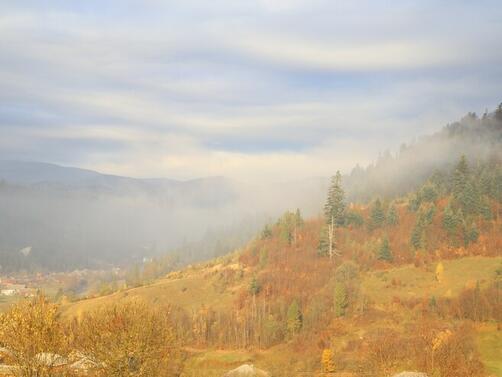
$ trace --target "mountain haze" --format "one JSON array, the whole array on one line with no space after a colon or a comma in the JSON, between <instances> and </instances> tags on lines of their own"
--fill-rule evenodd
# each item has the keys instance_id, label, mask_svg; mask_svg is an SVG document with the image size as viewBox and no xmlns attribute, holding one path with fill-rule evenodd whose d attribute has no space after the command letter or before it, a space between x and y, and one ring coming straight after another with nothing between
<instances>
[{"instance_id":1,"label":"mountain haze","mask_svg":"<svg viewBox=\"0 0 502 377\"><path fill-rule=\"evenodd\" d=\"M182 260L185 256L180 248L185 244L201 242L200 249L207 249L203 244L221 244L226 237L244 241L255 233L263 224L284 211L299 208L305 216L320 215L329 177L323 177L283 182L243 182L224 177L208 177L184 181L162 178L140 179L98 173L94 171L37 162L0 161L0 209L3 215L0 221L0 250L5 268L14 270L43 268L62 269L99 266L137 261L178 249ZM501 157L502 143L502 107L481 117L472 113L434 133L402 146L397 153L383 152L375 162L364 168L358 166L344 176L343 183L349 201L366 202L378 197L385 199L408 193L436 171L450 168L463 154L475 164L480 162ZM190 260L202 259L230 251L226 248L192 254ZM27 257L18 253L21 248L32 247L32 253ZM325 161L330 164L336 169L336 161Z\"/></svg>"},{"instance_id":2,"label":"mountain haze","mask_svg":"<svg viewBox=\"0 0 502 377\"><path fill-rule=\"evenodd\" d=\"M0 161L0 253L4 270L29 269L65 269L106 266L112 264L125 264L166 253L187 243L200 242L213 243L219 239L236 237L243 242L269 219L293 205L298 205L308 213L313 214L319 211L317 199L324 193L317 180L306 180L288 193L283 193L280 185L246 184L223 177L211 177L182 181L162 178L154 179L140 179L102 174L94 171L37 162L11 161ZM32 247L32 253L27 257L17 251L26 247ZM189 258L199 259L206 257L202 253ZM209 256L222 251L213 250Z\"/></svg>"}]
</instances>

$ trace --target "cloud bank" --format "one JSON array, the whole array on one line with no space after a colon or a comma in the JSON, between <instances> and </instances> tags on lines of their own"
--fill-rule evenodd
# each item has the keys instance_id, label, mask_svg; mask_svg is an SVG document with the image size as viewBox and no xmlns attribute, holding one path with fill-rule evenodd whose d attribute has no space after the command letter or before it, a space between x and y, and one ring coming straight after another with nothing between
<instances>
[{"instance_id":1,"label":"cloud bank","mask_svg":"<svg viewBox=\"0 0 502 377\"><path fill-rule=\"evenodd\" d=\"M0 8L0 159L38 160L99 170L109 173L141 177L160 176L180 179L219 174L243 180L279 180L331 174L374 159L378 152L435 129L471 110L481 112L497 105L502 84L502 50L498 47L502 33L502 10L496 1L466 2L403 1L392 5L377 1L350 2L265 0L257 1L146 1L79 2L49 1L4 2Z\"/></svg>"}]
</instances>

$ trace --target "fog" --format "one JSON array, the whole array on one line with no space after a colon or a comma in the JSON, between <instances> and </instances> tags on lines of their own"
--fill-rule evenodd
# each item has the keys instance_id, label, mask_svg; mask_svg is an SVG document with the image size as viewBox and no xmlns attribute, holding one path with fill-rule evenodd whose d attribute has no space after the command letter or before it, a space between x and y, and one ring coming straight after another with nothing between
<instances>
[{"instance_id":1,"label":"fog","mask_svg":"<svg viewBox=\"0 0 502 377\"><path fill-rule=\"evenodd\" d=\"M380 154L375 163L363 168L358 166L345 176L345 187L350 201L367 201L376 197L391 198L397 195L402 195L414 190L419 185L437 171L443 174L450 170L462 155L466 156L471 165L489 159L502 159L502 141L501 137L502 123L502 117L498 118L493 114L485 114L481 119L475 113L469 113L459 121L448 125L439 131L431 135L427 135L403 145L393 153L388 151Z\"/></svg>"},{"instance_id":2,"label":"fog","mask_svg":"<svg viewBox=\"0 0 502 377\"><path fill-rule=\"evenodd\" d=\"M281 185L242 183L219 177L193 180L184 182L169 180L141 180L95 174L89 179L85 171L60 168L52 165L14 162L2 162L0 172L10 180L4 180L0 188L0 251L4 270L15 269L50 269L61 270L86 267L91 268L125 264L160 255L164 255L185 244L202 240L213 241L235 236L245 239L251 237L267 222L271 221L285 210L299 208L308 216L317 215L321 206L321 198L324 193L322 178ZM28 247L32 248L28 256L19 251ZM37 180L30 179L29 170L36 172ZM77 179L84 172L85 179ZM63 174L53 174L54 169Z\"/></svg>"},{"instance_id":3,"label":"fog","mask_svg":"<svg viewBox=\"0 0 502 377\"><path fill-rule=\"evenodd\" d=\"M180 255L185 262L212 257L240 246L255 235L265 223L273 222L284 211L299 208L305 217L321 215L329 177L302 179L280 183L266 182L243 182L221 177L213 177L184 181L165 179L139 179L106 175L91 171L32 162L4 161L0 163L0 247L1 265L4 270L64 270L78 268L97 268L128 264L183 249L183 245L192 244L190 255ZM493 113L479 118L473 114L469 114L461 120L445 127L438 132L402 145L397 151L381 153L374 163L364 168L357 166L342 177L348 201L368 202L377 197L390 199L412 191L436 171L445 172L464 154L472 165L489 158L502 158L500 132L502 123ZM328 161L334 174L338 168L336 161Z\"/></svg>"}]
</instances>

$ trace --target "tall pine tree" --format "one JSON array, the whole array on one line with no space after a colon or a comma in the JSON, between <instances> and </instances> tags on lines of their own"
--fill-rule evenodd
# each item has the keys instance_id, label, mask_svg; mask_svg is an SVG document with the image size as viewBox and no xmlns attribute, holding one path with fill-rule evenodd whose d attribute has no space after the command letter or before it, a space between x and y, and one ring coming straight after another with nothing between
<instances>
[{"instance_id":1,"label":"tall pine tree","mask_svg":"<svg viewBox=\"0 0 502 377\"><path fill-rule=\"evenodd\" d=\"M339 171L337 171L336 175L331 178L331 183L328 192L328 196L324 207L324 211L326 223L330 223L333 221L336 226L340 226L344 225L345 207L345 195L344 191L341 186L342 180L341 175Z\"/></svg>"},{"instance_id":2,"label":"tall pine tree","mask_svg":"<svg viewBox=\"0 0 502 377\"><path fill-rule=\"evenodd\" d=\"M393 260L393 256L391 250L389 242L388 237L385 237L378 251L377 259L387 261L389 262Z\"/></svg>"},{"instance_id":3,"label":"tall pine tree","mask_svg":"<svg viewBox=\"0 0 502 377\"><path fill-rule=\"evenodd\" d=\"M379 198L374 203L371 209L370 220L370 227L373 229L381 227L385 222L385 215L382 204Z\"/></svg>"},{"instance_id":4,"label":"tall pine tree","mask_svg":"<svg viewBox=\"0 0 502 377\"><path fill-rule=\"evenodd\" d=\"M332 177L327 199L324 207L325 219L327 224L328 246L328 254L330 258L339 253L335 250L335 228L344 224L345 220L345 195L341 185L341 175L339 171L337 171L336 175Z\"/></svg>"},{"instance_id":5,"label":"tall pine tree","mask_svg":"<svg viewBox=\"0 0 502 377\"><path fill-rule=\"evenodd\" d=\"M417 220L414 227L412 231L411 240L410 240L413 247L416 250L423 248L425 245L424 238L424 227L423 222L419 220Z\"/></svg>"},{"instance_id":6,"label":"tall pine tree","mask_svg":"<svg viewBox=\"0 0 502 377\"><path fill-rule=\"evenodd\" d=\"M329 256L330 254L330 244L329 231L329 227L324 225L321 229L319 238L318 249L318 254L322 256ZM334 241L331 246L331 247L335 248Z\"/></svg>"},{"instance_id":7,"label":"tall pine tree","mask_svg":"<svg viewBox=\"0 0 502 377\"><path fill-rule=\"evenodd\" d=\"M443 215L443 219L442 223L443 227L446 231L450 239L453 238L457 230L458 222L457 216L455 214L451 207L451 203L448 203L444 210Z\"/></svg>"},{"instance_id":8,"label":"tall pine tree","mask_svg":"<svg viewBox=\"0 0 502 377\"><path fill-rule=\"evenodd\" d=\"M297 243L298 235L299 230L303 227L304 223L304 221L301 215L300 209L298 207L295 213L294 224L293 239L295 244Z\"/></svg>"},{"instance_id":9,"label":"tall pine tree","mask_svg":"<svg viewBox=\"0 0 502 377\"><path fill-rule=\"evenodd\" d=\"M462 155L454 170L452 180L452 190L455 197L459 198L463 192L468 181L469 175L469 169L466 157Z\"/></svg>"},{"instance_id":10,"label":"tall pine tree","mask_svg":"<svg viewBox=\"0 0 502 377\"><path fill-rule=\"evenodd\" d=\"M468 181L465 185L463 191L460 193L459 198L464 214L476 214L480 212L481 204L481 198L480 193L474 182Z\"/></svg>"},{"instance_id":11,"label":"tall pine tree","mask_svg":"<svg viewBox=\"0 0 502 377\"><path fill-rule=\"evenodd\" d=\"M249 292L253 295L257 295L260 291L261 287L256 278L256 276L253 276L253 278L250 284L249 288Z\"/></svg>"},{"instance_id":12,"label":"tall pine tree","mask_svg":"<svg viewBox=\"0 0 502 377\"><path fill-rule=\"evenodd\" d=\"M388 224L392 226L397 225L399 222L399 218L396 207L393 203L389 208L386 218Z\"/></svg>"}]
</instances>

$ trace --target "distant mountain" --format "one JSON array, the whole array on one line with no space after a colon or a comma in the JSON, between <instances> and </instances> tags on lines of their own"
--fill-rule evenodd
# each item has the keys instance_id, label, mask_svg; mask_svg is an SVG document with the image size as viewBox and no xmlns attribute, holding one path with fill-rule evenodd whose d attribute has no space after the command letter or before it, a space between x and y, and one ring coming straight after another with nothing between
<instances>
[{"instance_id":1,"label":"distant mountain","mask_svg":"<svg viewBox=\"0 0 502 377\"><path fill-rule=\"evenodd\" d=\"M108 180L112 181L129 180L128 178L102 174L91 170L69 167L65 167L47 163L26 161L5 161L0 161L0 178L14 184L32 185L35 184L49 183L65 185L87 185Z\"/></svg>"},{"instance_id":2,"label":"distant mountain","mask_svg":"<svg viewBox=\"0 0 502 377\"><path fill-rule=\"evenodd\" d=\"M93 171L38 162L0 161L0 263L5 270L34 269L64 269L125 263L164 253L184 245L200 242L213 245L225 244L228 239L242 239L251 235L267 222L271 222L282 212L299 208L305 216L314 216L322 213L328 180L325 176L280 183L267 182L254 184L236 181L223 177L208 177L184 181L163 178L139 179L103 174ZM479 117L471 113L459 121L445 127L438 132L401 147L398 153L383 153L375 163L363 168L357 167L343 178L348 202L366 202L377 197L389 199L412 191L436 170L448 168L464 153L472 165L487 159L502 159L502 107L495 112ZM190 253L191 261L211 255L211 251L203 246L198 254L195 246ZM31 252L26 256L18 251L31 246ZM336 160L332 163L333 173L337 170Z\"/></svg>"},{"instance_id":3,"label":"distant mountain","mask_svg":"<svg viewBox=\"0 0 502 377\"><path fill-rule=\"evenodd\" d=\"M206 177L184 181L162 178L140 179L103 174L94 171L38 162L14 161L0 161L0 265L4 271L45 269L58 270L126 263L165 253L188 243L204 242L199 251L195 249L185 258L190 261L213 255L230 240L248 239L267 221L295 204L308 214L317 214L324 190L316 181L306 181L302 184L289 184L286 193L281 185L254 185L234 181L224 177ZM29 255L24 255L18 251L29 246L33 249ZM208 250L207 245L213 245L214 251Z\"/></svg>"},{"instance_id":4,"label":"distant mountain","mask_svg":"<svg viewBox=\"0 0 502 377\"><path fill-rule=\"evenodd\" d=\"M32 188L42 188L56 190L102 193L146 195L155 195L175 199L177 204L197 204L208 206L219 204L223 201L230 200L233 196L233 182L223 177L209 177L183 181L166 178L141 179L100 173L92 170L71 167L67 167L41 162L0 160L0 180L9 184Z\"/></svg>"}]
</instances>

